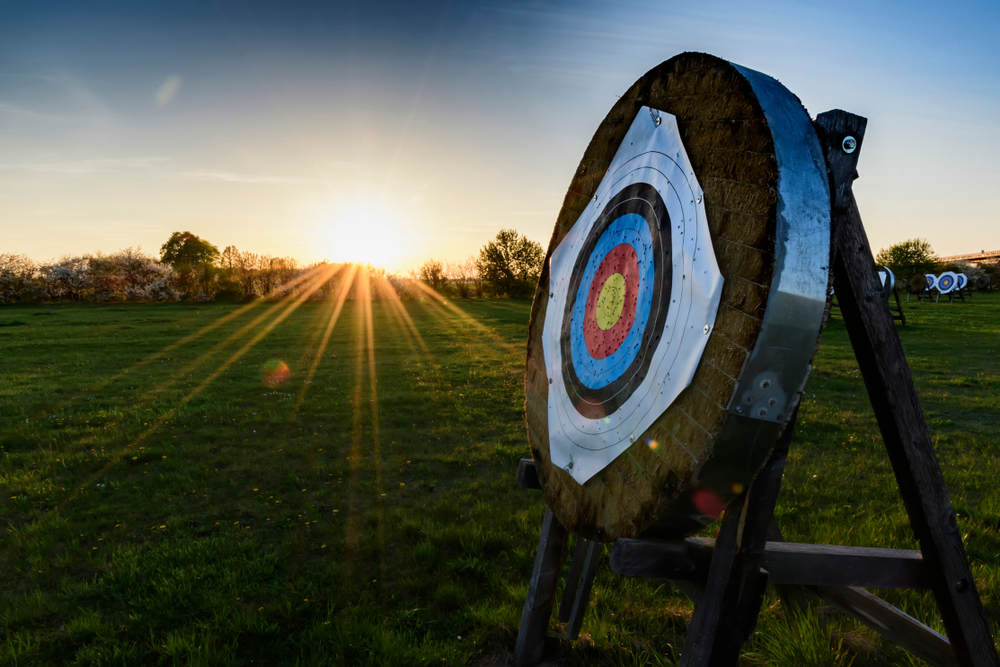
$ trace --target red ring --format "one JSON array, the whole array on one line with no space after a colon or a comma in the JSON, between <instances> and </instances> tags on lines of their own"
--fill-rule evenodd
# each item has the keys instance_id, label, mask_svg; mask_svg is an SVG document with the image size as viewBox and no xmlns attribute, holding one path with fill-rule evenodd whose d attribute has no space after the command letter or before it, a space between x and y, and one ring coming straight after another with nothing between
<instances>
[{"instance_id":1,"label":"red ring","mask_svg":"<svg viewBox=\"0 0 1000 667\"><path fill-rule=\"evenodd\" d=\"M635 250L630 244L619 244L608 252L598 269L591 283L585 310L584 329L584 337L588 352L595 359L602 359L614 354L624 341L630 330L634 321L639 279L639 267ZM621 315L613 327L603 331L598 325L596 318L596 305L604 284L615 272L621 274L625 280L625 301Z\"/></svg>"}]
</instances>

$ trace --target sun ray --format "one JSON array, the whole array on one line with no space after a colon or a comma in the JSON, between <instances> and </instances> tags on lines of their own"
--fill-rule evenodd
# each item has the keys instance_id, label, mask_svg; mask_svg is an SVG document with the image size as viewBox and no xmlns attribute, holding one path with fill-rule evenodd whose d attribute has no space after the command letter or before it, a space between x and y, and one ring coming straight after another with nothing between
<instances>
[{"instance_id":1,"label":"sun ray","mask_svg":"<svg viewBox=\"0 0 1000 667\"><path fill-rule=\"evenodd\" d=\"M360 463L362 459L363 425L364 352L364 316L361 308L355 308L355 362L354 385L352 400L352 416L351 439L348 459L349 465L348 506L347 525L345 531L345 557L347 564L345 585L349 585L350 580L352 560L360 539L360 530L358 526L357 505L357 488L360 476Z\"/></svg>"},{"instance_id":2,"label":"sun ray","mask_svg":"<svg viewBox=\"0 0 1000 667\"><path fill-rule=\"evenodd\" d=\"M122 462L132 449L160 430L179 410L202 392L218 377L227 370L289 316L323 284L337 273L340 267L328 267L326 271L320 275L298 295L291 304L228 359L167 411L160 415L150 427L120 451L118 455L89 477L88 484ZM57 504L46 516L63 508L78 495L75 489L71 494Z\"/></svg>"},{"instance_id":3,"label":"sun ray","mask_svg":"<svg viewBox=\"0 0 1000 667\"><path fill-rule=\"evenodd\" d=\"M415 285L435 302L488 337L497 345L513 355L523 354L524 350L507 342L494 331L471 316L435 290L419 281L414 281Z\"/></svg>"},{"instance_id":4,"label":"sun ray","mask_svg":"<svg viewBox=\"0 0 1000 667\"><path fill-rule=\"evenodd\" d=\"M228 348L291 301L299 299L296 303L301 303L301 293L292 293L287 295L250 321L179 370L169 378L152 389L139 396L134 402L136 406L144 404L156 396L163 393L183 378L197 370L220 352ZM328 267L325 272L313 275L313 280L304 289L310 295L324 283L334 277L341 267Z\"/></svg>"},{"instance_id":5,"label":"sun ray","mask_svg":"<svg viewBox=\"0 0 1000 667\"><path fill-rule=\"evenodd\" d=\"M90 391L97 392L118 380L179 348L194 341L222 325L233 320L267 302L276 295L296 287L306 280L315 276L326 267L320 265L309 270L289 281L273 289L269 293L210 323L200 329L169 345L161 350L151 354L117 373L97 382ZM46 413L53 413L63 408L70 403L72 399L66 399L55 404L46 407ZM269 314L284 301L292 297L286 294L277 305L268 311ZM137 404L144 402L143 397L139 397ZM259 319L247 326L254 326Z\"/></svg>"},{"instance_id":6,"label":"sun ray","mask_svg":"<svg viewBox=\"0 0 1000 667\"><path fill-rule=\"evenodd\" d=\"M394 287L388 279L382 278L380 282L380 290L387 295L387 300L392 308L392 311L396 319L403 322L404 328L404 332L407 336L407 341L411 348L411 351L416 352L413 348L411 339L415 339L421 350L426 357L433 360L433 355L430 350L398 295Z\"/></svg>"},{"instance_id":7,"label":"sun ray","mask_svg":"<svg viewBox=\"0 0 1000 667\"><path fill-rule=\"evenodd\" d=\"M293 421L299 410L311 385L313 379L339 317L357 272L357 265L351 265L341 284L335 307L327 325L310 367L304 379L288 422Z\"/></svg>"},{"instance_id":8,"label":"sun ray","mask_svg":"<svg viewBox=\"0 0 1000 667\"><path fill-rule=\"evenodd\" d=\"M383 592L385 588L386 567L385 556L385 516L382 461L380 447L379 415L375 348L374 341L374 331L370 282L368 272L363 272L361 279L363 306L366 327L365 331L366 336L369 388L369 400L372 437L372 454L374 459L376 478L376 499L378 510L378 522L379 550L382 585Z\"/></svg>"}]
</instances>

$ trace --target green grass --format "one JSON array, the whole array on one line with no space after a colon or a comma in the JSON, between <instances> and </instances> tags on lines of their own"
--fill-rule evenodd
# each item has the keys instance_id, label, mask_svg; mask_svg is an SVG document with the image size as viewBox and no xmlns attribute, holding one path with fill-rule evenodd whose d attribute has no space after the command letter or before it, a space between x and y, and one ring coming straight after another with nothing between
<instances>
[{"instance_id":1,"label":"green grass","mask_svg":"<svg viewBox=\"0 0 1000 667\"><path fill-rule=\"evenodd\" d=\"M13 306L0 309L0 509L6 523L0 548L0 664L275 664L426 665L503 664L513 647L544 506L540 494L521 490L513 483L517 459L528 455L523 418L523 364L529 301L453 301L463 314L429 301L404 303L419 339L389 303L372 304L372 348L368 349L364 304L347 302L311 381L305 385L333 305L306 303L268 330L284 307L186 304ZM1000 619L1000 462L996 454L1000 421L1000 297L979 294L968 304L906 304L909 326L901 331L987 614ZM826 329L804 403L777 512L787 540L916 548L843 326L837 319ZM602 567L579 642L559 642L552 649L565 664L672 665L679 656L692 606L667 584L620 579ZM776 599L768 598L755 641L747 645L744 664L910 664L908 656L862 626L820 608L804 619L789 618ZM885 597L940 630L933 599L925 592L878 591ZM279 385L264 382L276 358L288 363L292 375ZM231 319L180 346L175 344L228 315Z\"/></svg>"}]
</instances>

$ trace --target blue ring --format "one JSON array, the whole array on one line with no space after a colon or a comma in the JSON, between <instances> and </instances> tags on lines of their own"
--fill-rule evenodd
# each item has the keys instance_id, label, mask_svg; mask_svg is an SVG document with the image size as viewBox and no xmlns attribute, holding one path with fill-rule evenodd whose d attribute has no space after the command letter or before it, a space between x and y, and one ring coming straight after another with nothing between
<instances>
[{"instance_id":1,"label":"blue ring","mask_svg":"<svg viewBox=\"0 0 1000 667\"><path fill-rule=\"evenodd\" d=\"M651 309L655 276L652 241L648 223L642 215L630 213L620 217L610 224L599 239L587 264L576 297L571 324L571 346L573 367L581 383L589 389L600 389L614 382L629 366L637 356L642 346L642 338ZM599 267L609 252L622 243L632 246L636 253L639 270L638 293L635 316L629 332L619 348L614 353L603 359L596 359L588 352L584 336L585 311L591 284Z\"/></svg>"}]
</instances>

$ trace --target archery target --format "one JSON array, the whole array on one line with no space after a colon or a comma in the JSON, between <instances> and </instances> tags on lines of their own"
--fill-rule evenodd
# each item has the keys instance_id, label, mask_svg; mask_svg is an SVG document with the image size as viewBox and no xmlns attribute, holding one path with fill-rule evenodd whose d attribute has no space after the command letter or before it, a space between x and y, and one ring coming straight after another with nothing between
<instances>
[{"instance_id":1,"label":"archery target","mask_svg":"<svg viewBox=\"0 0 1000 667\"><path fill-rule=\"evenodd\" d=\"M551 383L548 398L549 449L553 462L582 484L606 466L642 434L690 383L713 327L724 283L717 265L707 225L702 192L680 138L674 116L642 106L591 201L550 257L549 299L542 338L547 373Z\"/></svg>"},{"instance_id":2,"label":"archery target","mask_svg":"<svg viewBox=\"0 0 1000 667\"><path fill-rule=\"evenodd\" d=\"M933 274L925 274L927 282L927 289L930 290L934 289L937 284L937 276Z\"/></svg>"},{"instance_id":3,"label":"archery target","mask_svg":"<svg viewBox=\"0 0 1000 667\"><path fill-rule=\"evenodd\" d=\"M880 280L882 284L883 292L888 299L891 296L895 287L895 278L893 272L887 267L878 266L877 269Z\"/></svg>"},{"instance_id":4,"label":"archery target","mask_svg":"<svg viewBox=\"0 0 1000 667\"><path fill-rule=\"evenodd\" d=\"M956 288L957 281L954 273L949 271L943 273L937 278L936 287L941 294L947 294Z\"/></svg>"},{"instance_id":5,"label":"archery target","mask_svg":"<svg viewBox=\"0 0 1000 667\"><path fill-rule=\"evenodd\" d=\"M963 273L957 273L956 276L956 289L960 291L964 289L968 282L968 277Z\"/></svg>"}]
</instances>

